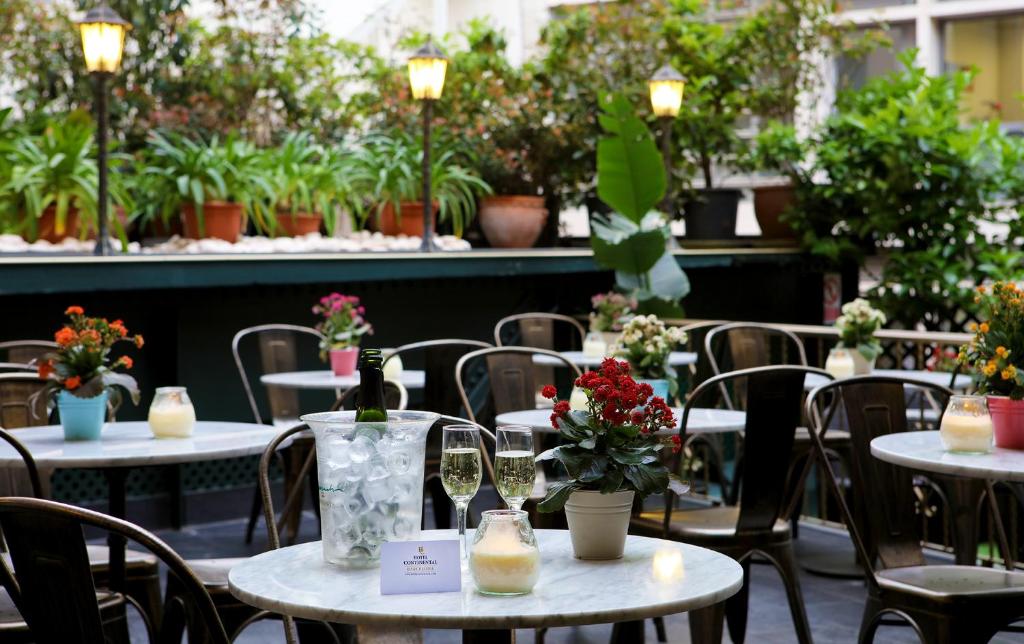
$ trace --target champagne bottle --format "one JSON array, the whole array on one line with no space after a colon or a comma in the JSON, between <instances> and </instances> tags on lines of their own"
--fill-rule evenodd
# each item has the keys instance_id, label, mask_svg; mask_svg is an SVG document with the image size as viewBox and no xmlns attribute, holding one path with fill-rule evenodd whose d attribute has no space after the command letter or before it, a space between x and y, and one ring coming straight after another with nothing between
<instances>
[{"instance_id":1,"label":"champagne bottle","mask_svg":"<svg viewBox=\"0 0 1024 644\"><path fill-rule=\"evenodd\" d=\"M356 415L356 423L384 423L388 420L384 394L383 359L380 349L364 349L360 352L358 368L360 373L360 381Z\"/></svg>"}]
</instances>

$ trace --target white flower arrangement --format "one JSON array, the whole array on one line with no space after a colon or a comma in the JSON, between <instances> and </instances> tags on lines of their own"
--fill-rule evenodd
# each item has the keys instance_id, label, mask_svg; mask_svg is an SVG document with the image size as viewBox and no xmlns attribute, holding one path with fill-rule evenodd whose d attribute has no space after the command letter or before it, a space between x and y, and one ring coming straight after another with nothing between
<instances>
[{"instance_id":1,"label":"white flower arrangement","mask_svg":"<svg viewBox=\"0 0 1024 644\"><path fill-rule=\"evenodd\" d=\"M650 379L668 379L674 383L674 372L668 364L668 358L673 349L687 340L687 335L680 327L668 327L656 315L639 315L626 322L619 340L618 355L628 361L635 376Z\"/></svg>"},{"instance_id":2,"label":"white flower arrangement","mask_svg":"<svg viewBox=\"0 0 1024 644\"><path fill-rule=\"evenodd\" d=\"M839 347L851 350L856 350L868 361L875 359L881 351L881 347L873 335L888 322L883 312L874 308L866 299L858 298L842 306L842 315L836 319L835 325L840 335Z\"/></svg>"}]
</instances>

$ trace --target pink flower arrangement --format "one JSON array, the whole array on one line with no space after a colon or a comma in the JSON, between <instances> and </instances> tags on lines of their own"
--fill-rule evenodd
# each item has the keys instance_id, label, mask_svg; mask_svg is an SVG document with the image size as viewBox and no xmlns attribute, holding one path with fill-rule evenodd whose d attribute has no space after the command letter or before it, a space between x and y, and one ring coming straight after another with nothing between
<instances>
[{"instance_id":1,"label":"pink flower arrangement","mask_svg":"<svg viewBox=\"0 0 1024 644\"><path fill-rule=\"evenodd\" d=\"M365 309L361 304L358 296L345 295L335 292L321 298L312 308L312 312L322 318L315 328L325 336L320 345L322 359L326 360L329 351L333 349L342 349L358 347L363 335L372 334L374 328L364 319Z\"/></svg>"}]
</instances>

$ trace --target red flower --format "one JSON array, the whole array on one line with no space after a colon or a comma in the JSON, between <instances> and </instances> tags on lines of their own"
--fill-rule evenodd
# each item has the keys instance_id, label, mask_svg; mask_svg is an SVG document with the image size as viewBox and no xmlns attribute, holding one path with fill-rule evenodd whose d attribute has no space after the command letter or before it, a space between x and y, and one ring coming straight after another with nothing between
<instances>
[{"instance_id":1,"label":"red flower","mask_svg":"<svg viewBox=\"0 0 1024 644\"><path fill-rule=\"evenodd\" d=\"M634 410L631 414L631 422L636 425L640 425L645 420L645 413L641 410Z\"/></svg>"},{"instance_id":2,"label":"red flower","mask_svg":"<svg viewBox=\"0 0 1024 644\"><path fill-rule=\"evenodd\" d=\"M134 339L135 344L137 348L142 348L144 345L144 341L143 336L139 335L136 335Z\"/></svg>"},{"instance_id":3,"label":"red flower","mask_svg":"<svg viewBox=\"0 0 1024 644\"><path fill-rule=\"evenodd\" d=\"M55 333L55 341L62 346L67 346L73 343L77 340L77 335L73 329L65 326Z\"/></svg>"},{"instance_id":4,"label":"red flower","mask_svg":"<svg viewBox=\"0 0 1024 644\"><path fill-rule=\"evenodd\" d=\"M570 411L570 405L568 401L559 401L554 404L553 410L554 414L560 416L565 414Z\"/></svg>"},{"instance_id":5,"label":"red flower","mask_svg":"<svg viewBox=\"0 0 1024 644\"><path fill-rule=\"evenodd\" d=\"M78 388L81 384L81 378L78 376L71 376L64 381L64 385L66 389L71 390Z\"/></svg>"},{"instance_id":6,"label":"red flower","mask_svg":"<svg viewBox=\"0 0 1024 644\"><path fill-rule=\"evenodd\" d=\"M682 450L681 440L678 435L673 435L671 438L673 445L673 449L672 447L674 453L678 453Z\"/></svg>"},{"instance_id":7,"label":"red flower","mask_svg":"<svg viewBox=\"0 0 1024 644\"><path fill-rule=\"evenodd\" d=\"M557 394L557 388L550 384L548 384L543 386L541 390L541 394L544 398L549 399L553 399Z\"/></svg>"},{"instance_id":8,"label":"red flower","mask_svg":"<svg viewBox=\"0 0 1024 644\"><path fill-rule=\"evenodd\" d=\"M127 356L123 356L119 359L119 363L126 369L131 369L133 366L133 361L131 357Z\"/></svg>"},{"instance_id":9,"label":"red flower","mask_svg":"<svg viewBox=\"0 0 1024 644\"><path fill-rule=\"evenodd\" d=\"M65 311L65 315L83 315L84 311L82 307L73 305L68 307Z\"/></svg>"},{"instance_id":10,"label":"red flower","mask_svg":"<svg viewBox=\"0 0 1024 644\"><path fill-rule=\"evenodd\" d=\"M44 379L51 375L55 371L52 363L49 360L42 362L38 365L38 374L39 378Z\"/></svg>"},{"instance_id":11,"label":"red flower","mask_svg":"<svg viewBox=\"0 0 1024 644\"><path fill-rule=\"evenodd\" d=\"M128 331L121 320L116 320L109 324L111 330L117 333L120 337L124 337L127 335Z\"/></svg>"},{"instance_id":12,"label":"red flower","mask_svg":"<svg viewBox=\"0 0 1024 644\"><path fill-rule=\"evenodd\" d=\"M553 428L557 430L559 429L559 424L560 414L556 413L552 413L550 417L550 421Z\"/></svg>"}]
</instances>

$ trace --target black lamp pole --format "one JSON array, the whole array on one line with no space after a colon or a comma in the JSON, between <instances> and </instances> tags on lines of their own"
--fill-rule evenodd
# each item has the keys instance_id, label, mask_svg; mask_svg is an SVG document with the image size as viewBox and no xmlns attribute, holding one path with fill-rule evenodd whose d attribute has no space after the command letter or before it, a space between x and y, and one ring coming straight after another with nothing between
<instances>
[{"instance_id":1,"label":"black lamp pole","mask_svg":"<svg viewBox=\"0 0 1024 644\"><path fill-rule=\"evenodd\" d=\"M107 82L111 74L107 72L93 72L95 87L96 113L97 123L96 140L98 147L98 223L97 240L93 255L104 256L111 254L111 248L108 233L108 187L107 183L108 125L108 87Z\"/></svg>"},{"instance_id":2,"label":"black lamp pole","mask_svg":"<svg viewBox=\"0 0 1024 644\"><path fill-rule=\"evenodd\" d=\"M422 166L423 188L423 236L420 251L429 252L435 250L433 239L433 213L431 187L431 142L430 138L433 107L433 99L423 99L423 145Z\"/></svg>"},{"instance_id":3,"label":"black lamp pole","mask_svg":"<svg viewBox=\"0 0 1024 644\"><path fill-rule=\"evenodd\" d=\"M661 203L661 211L667 215L670 215L670 209L672 202L670 190L671 184L672 168L671 153L672 147L671 143L674 117L670 116L664 116L659 118L662 122L661 143L661 149L665 171L666 184L664 196Z\"/></svg>"}]
</instances>

